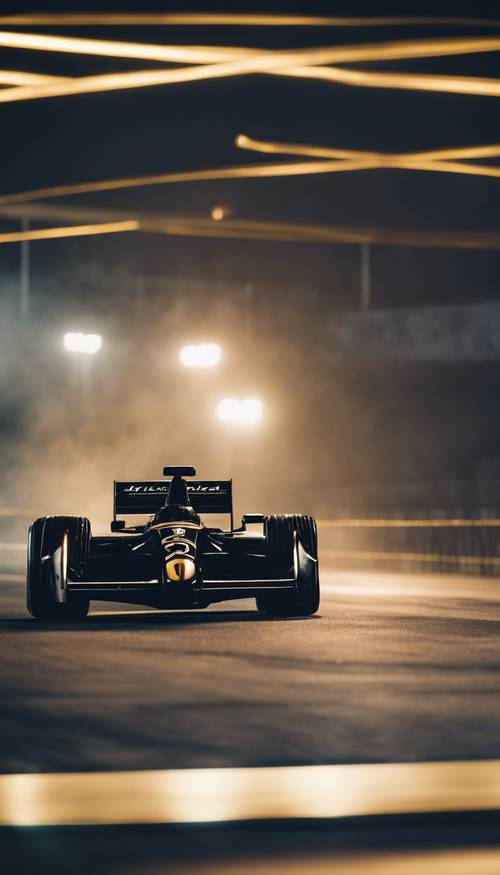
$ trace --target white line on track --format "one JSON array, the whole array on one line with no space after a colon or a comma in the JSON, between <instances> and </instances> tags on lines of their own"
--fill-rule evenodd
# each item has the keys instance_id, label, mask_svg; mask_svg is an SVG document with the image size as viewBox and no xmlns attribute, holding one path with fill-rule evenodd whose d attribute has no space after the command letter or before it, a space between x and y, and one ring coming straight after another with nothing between
<instances>
[{"instance_id":1,"label":"white line on track","mask_svg":"<svg viewBox=\"0 0 500 875\"><path fill-rule=\"evenodd\" d=\"M381 764L246 768L197 769L150 771L0 775L0 826L22 826L169 823L204 823L306 818L337 818L355 816L493 810L500 810L500 760Z\"/></svg>"}]
</instances>

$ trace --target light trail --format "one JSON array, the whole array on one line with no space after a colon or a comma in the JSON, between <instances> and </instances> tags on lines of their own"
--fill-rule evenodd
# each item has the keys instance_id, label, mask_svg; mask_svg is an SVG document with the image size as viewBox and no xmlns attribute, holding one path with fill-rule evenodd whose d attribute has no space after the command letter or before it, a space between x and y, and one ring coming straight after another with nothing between
<instances>
[{"instance_id":1,"label":"light trail","mask_svg":"<svg viewBox=\"0 0 500 875\"><path fill-rule=\"evenodd\" d=\"M341 149L321 146L257 140L241 134L236 137L235 143L237 147L267 154L290 154L334 159L389 160L394 158L438 160L452 158L460 158L464 159L494 157L500 157L500 143L475 146L456 147L444 149L392 154L355 150Z\"/></svg>"},{"instance_id":2,"label":"light trail","mask_svg":"<svg viewBox=\"0 0 500 875\"><path fill-rule=\"evenodd\" d=\"M290 67L283 75L318 79L344 85L373 88L423 91L480 96L496 97L500 96L500 80L488 78L461 76L447 76L431 74L391 73L341 69L337 67L305 67L298 71Z\"/></svg>"},{"instance_id":3,"label":"light trail","mask_svg":"<svg viewBox=\"0 0 500 875\"><path fill-rule=\"evenodd\" d=\"M453 233L388 230L381 231L373 228L355 228L347 226L324 226L270 222L259 222L228 218L220 223L203 216L189 216L136 212L132 214L117 210L32 204L0 205L0 215L16 219L27 217L43 221L55 221L76 222L84 220L89 222L120 221L136 220L139 224L138 231L171 235L228 239L264 240L282 242L352 244L370 243L374 245L407 246L434 248L447 248L500 250L500 234L496 232L457 232Z\"/></svg>"},{"instance_id":4,"label":"light trail","mask_svg":"<svg viewBox=\"0 0 500 875\"><path fill-rule=\"evenodd\" d=\"M258 73L268 73L303 78L313 78L334 83L377 88L392 88L493 96L500 96L500 80L475 77L424 75L345 70L334 67L317 66L322 64L374 60L392 60L397 58L433 57L442 55L499 50L500 39L482 38L402 41L383 44L265 52L247 48L161 46L9 32L3 31L0 35L0 44L13 48L168 61L200 62L200 66L161 70L147 70L73 78L45 84L23 86L0 91L0 103L174 84Z\"/></svg>"},{"instance_id":5,"label":"light trail","mask_svg":"<svg viewBox=\"0 0 500 875\"><path fill-rule=\"evenodd\" d=\"M55 239L68 237L91 236L102 234L106 234L126 232L138 230L139 226L138 222L134 220L127 220L127 221L107 223L101 224L51 228L16 232L0 233L0 244L6 244L27 241L32 241L50 239Z\"/></svg>"},{"instance_id":6,"label":"light trail","mask_svg":"<svg viewBox=\"0 0 500 875\"><path fill-rule=\"evenodd\" d=\"M239 148L271 154L291 154L332 160L233 166L184 172L166 173L49 187L0 196L0 205L25 203L44 199L146 186L227 179L267 178L389 168L436 171L469 175L487 176L494 178L500 176L500 168L456 163L445 163L444 159L450 157L475 158L500 157L500 145L496 144L391 155L380 153L254 140L241 134L235 141Z\"/></svg>"},{"instance_id":7,"label":"light trail","mask_svg":"<svg viewBox=\"0 0 500 875\"><path fill-rule=\"evenodd\" d=\"M327 549L321 552L330 557L345 560L364 560L375 561L379 560L401 562L407 561L414 562L453 564L460 564L466 566L476 565L488 567L500 567L500 557L471 556L458 554L424 553L413 552L346 550Z\"/></svg>"},{"instance_id":8,"label":"light trail","mask_svg":"<svg viewBox=\"0 0 500 875\"><path fill-rule=\"evenodd\" d=\"M346 85L375 88L423 91L494 97L500 96L500 80L490 78L370 72L342 69L335 67L296 66L289 63L283 54L279 60L275 55L267 55L268 60L259 60L260 56L230 62L162 70L149 70L84 77L41 85L7 88L0 90L0 103L9 103L37 99L169 85L231 77L261 72L300 78L312 78Z\"/></svg>"},{"instance_id":9,"label":"light trail","mask_svg":"<svg viewBox=\"0 0 500 875\"><path fill-rule=\"evenodd\" d=\"M36 74L24 71L6 70L0 70L0 85L21 86L52 84L57 81L68 81L68 77L61 77L42 74Z\"/></svg>"},{"instance_id":10,"label":"light trail","mask_svg":"<svg viewBox=\"0 0 500 875\"><path fill-rule=\"evenodd\" d=\"M500 519L490 518L484 518L467 519L461 518L427 519L374 519L376 518L358 519L349 518L343 519L340 518L331 520L325 519L318 520L318 526L328 528L426 528L467 527L500 527Z\"/></svg>"},{"instance_id":11,"label":"light trail","mask_svg":"<svg viewBox=\"0 0 500 875\"><path fill-rule=\"evenodd\" d=\"M432 16L364 17L318 16L265 14L189 13L64 13L28 13L0 16L0 23L7 25L31 26L46 25L64 26L68 25L81 26L114 26L118 25L143 26L161 25L211 26L220 25L254 27L268 26L277 27L289 26L294 27L321 27L325 26L340 27L368 27L432 25L456 27L500 27L500 20L494 19Z\"/></svg>"},{"instance_id":12,"label":"light trail","mask_svg":"<svg viewBox=\"0 0 500 875\"><path fill-rule=\"evenodd\" d=\"M76 194L82 194L154 185L226 179L244 179L302 175L306 174L335 172L339 168L339 162L316 161L318 162L277 163L271 164L245 165L193 171L155 174L137 177L130 177L94 182L55 186L0 196L0 205L6 204L23 203L42 199L63 197ZM359 161L352 163L358 165Z\"/></svg>"},{"instance_id":13,"label":"light trail","mask_svg":"<svg viewBox=\"0 0 500 875\"><path fill-rule=\"evenodd\" d=\"M266 58L270 52L258 48L217 46L186 46L151 44L26 33L0 31L0 46L11 48L87 55L103 57L114 57L171 62L210 64L247 58ZM285 53L300 58L300 64L350 63L380 60L385 61L401 59L422 58L494 52L500 50L500 37L447 37L443 38L427 38L352 45L343 45L291 50ZM284 54L273 50L272 55Z\"/></svg>"},{"instance_id":14,"label":"light trail","mask_svg":"<svg viewBox=\"0 0 500 875\"><path fill-rule=\"evenodd\" d=\"M0 775L0 827L153 823L213 823L278 819L329 818L467 811L494 811L500 809L500 760L473 761L246 768L218 768L146 771Z\"/></svg>"},{"instance_id":15,"label":"light trail","mask_svg":"<svg viewBox=\"0 0 500 875\"><path fill-rule=\"evenodd\" d=\"M318 157L329 159L337 159L337 172L382 169L402 169L418 171L455 173L461 175L474 175L495 178L500 177L500 166L471 165L443 160L447 157L483 158L500 156L500 145L483 146L438 150L416 153L396 153L392 154L331 148L326 147L253 140L245 135L239 135L235 142L236 146L247 150L270 154L291 154L299 156Z\"/></svg>"},{"instance_id":16,"label":"light trail","mask_svg":"<svg viewBox=\"0 0 500 875\"><path fill-rule=\"evenodd\" d=\"M500 850L493 848L473 848L459 847L453 850L434 850L390 851L376 850L370 852L362 848L352 852L346 851L319 852L315 846L308 852L304 846L302 852L280 853L279 857L259 854L257 859L252 859L209 862L205 860L182 869L182 875L306 875L376 875L428 875L436 873L440 875L498 875L500 868Z\"/></svg>"}]
</instances>

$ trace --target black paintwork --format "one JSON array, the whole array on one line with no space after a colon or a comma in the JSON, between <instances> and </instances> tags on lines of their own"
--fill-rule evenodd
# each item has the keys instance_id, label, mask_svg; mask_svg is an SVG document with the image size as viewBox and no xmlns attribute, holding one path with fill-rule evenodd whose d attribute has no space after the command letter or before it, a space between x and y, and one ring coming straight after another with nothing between
<instances>
[{"instance_id":1,"label":"black paintwork","mask_svg":"<svg viewBox=\"0 0 500 875\"><path fill-rule=\"evenodd\" d=\"M91 537L87 558L77 567L69 567L67 589L88 593L92 599L112 600L152 605L156 607L204 607L210 603L232 598L254 596L265 590L295 587L293 567L284 566L268 555L265 535L248 535L244 520L240 529L226 531L205 526L196 510L215 512L222 510L232 515L231 481L198 481L187 485L178 470L166 469L174 478L170 481L149 481L137 483L115 483L115 512L155 512L144 525L123 528L118 535ZM177 558L193 560L196 570L194 577L188 580L174 580L169 578L166 567L168 561Z\"/></svg>"}]
</instances>

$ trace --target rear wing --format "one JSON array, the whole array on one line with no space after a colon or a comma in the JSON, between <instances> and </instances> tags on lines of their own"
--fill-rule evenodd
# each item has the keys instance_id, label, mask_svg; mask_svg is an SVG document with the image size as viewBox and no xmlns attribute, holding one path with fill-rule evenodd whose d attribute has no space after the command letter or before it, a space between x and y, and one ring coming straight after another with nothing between
<instances>
[{"instance_id":1,"label":"rear wing","mask_svg":"<svg viewBox=\"0 0 500 875\"><path fill-rule=\"evenodd\" d=\"M114 481L114 520L118 514L150 515L155 513L164 505L171 480L162 480L158 481ZM194 480L186 483L189 498L194 511L198 513L231 514L231 530L233 525L232 480L223 481L207 480Z\"/></svg>"}]
</instances>

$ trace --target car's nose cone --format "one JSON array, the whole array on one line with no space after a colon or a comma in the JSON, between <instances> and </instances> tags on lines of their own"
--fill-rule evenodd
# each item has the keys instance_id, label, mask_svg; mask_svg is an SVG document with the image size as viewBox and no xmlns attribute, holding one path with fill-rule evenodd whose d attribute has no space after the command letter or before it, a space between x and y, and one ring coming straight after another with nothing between
<instances>
[{"instance_id":1,"label":"car's nose cone","mask_svg":"<svg viewBox=\"0 0 500 875\"><path fill-rule=\"evenodd\" d=\"M166 561L166 573L169 580L177 582L179 581L190 580L195 577L196 567L194 562L191 558L187 557L176 556Z\"/></svg>"}]
</instances>

